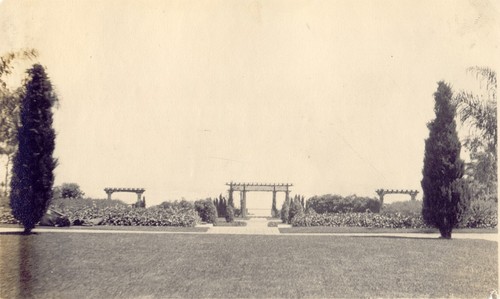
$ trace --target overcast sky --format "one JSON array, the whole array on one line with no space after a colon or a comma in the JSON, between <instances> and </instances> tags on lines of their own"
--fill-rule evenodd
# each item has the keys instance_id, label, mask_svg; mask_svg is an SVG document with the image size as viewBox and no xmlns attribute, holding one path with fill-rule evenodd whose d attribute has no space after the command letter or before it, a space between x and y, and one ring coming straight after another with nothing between
<instances>
[{"instance_id":1,"label":"overcast sky","mask_svg":"<svg viewBox=\"0 0 500 299\"><path fill-rule=\"evenodd\" d=\"M0 5L0 53L27 47L37 48L40 53L38 60L45 66L59 97L60 107L55 111L56 153L59 163L56 173L56 185L66 182L77 182L89 197L105 198L104 187L144 187L148 204L181 198L194 199L214 196L227 191L225 183L230 181L294 183L293 192L309 196L330 193L374 196L377 188L421 189L424 142L428 135L426 123L433 118L433 95L439 80L446 80L456 92L470 84L471 78L465 71L470 65L497 67L500 40L499 7L494 1L396 1L3 1ZM135 195L117 194L113 196L134 203ZM262 195L250 194L247 198L258 200Z\"/></svg>"}]
</instances>

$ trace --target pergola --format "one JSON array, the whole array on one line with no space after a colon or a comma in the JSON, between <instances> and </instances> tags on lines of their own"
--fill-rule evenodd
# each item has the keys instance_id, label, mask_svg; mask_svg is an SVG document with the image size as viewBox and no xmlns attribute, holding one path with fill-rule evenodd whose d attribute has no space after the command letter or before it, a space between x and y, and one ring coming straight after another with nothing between
<instances>
[{"instance_id":1,"label":"pergola","mask_svg":"<svg viewBox=\"0 0 500 299\"><path fill-rule=\"evenodd\" d=\"M145 189L143 188L105 188L104 190L107 194L107 199L111 201L111 197L114 192L127 192L136 193L137 195L137 202L141 202L142 195L145 191Z\"/></svg>"},{"instance_id":2,"label":"pergola","mask_svg":"<svg viewBox=\"0 0 500 299\"><path fill-rule=\"evenodd\" d=\"M419 192L416 190L403 190L383 189L379 189L375 191L379 196L381 205L382 205L384 200L384 196L387 194L408 194L411 196L411 200L413 201L416 200L416 197Z\"/></svg>"},{"instance_id":3,"label":"pergola","mask_svg":"<svg viewBox=\"0 0 500 299\"><path fill-rule=\"evenodd\" d=\"M246 204L246 192L273 192L273 200L272 205L273 209L276 209L276 192L284 192L287 200L289 197L290 187L294 185L286 183L276 184L278 183L267 184L265 183L239 183L231 182L225 184L229 186L229 197L232 201L234 191L240 191L241 213L242 217L247 217Z\"/></svg>"}]
</instances>

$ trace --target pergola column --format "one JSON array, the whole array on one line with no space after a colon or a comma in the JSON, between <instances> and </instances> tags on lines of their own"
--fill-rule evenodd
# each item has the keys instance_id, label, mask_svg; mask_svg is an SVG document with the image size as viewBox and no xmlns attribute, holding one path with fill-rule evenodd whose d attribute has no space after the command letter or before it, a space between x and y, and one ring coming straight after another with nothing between
<instances>
[{"instance_id":1,"label":"pergola column","mask_svg":"<svg viewBox=\"0 0 500 299\"><path fill-rule=\"evenodd\" d=\"M410 194L411 198L411 201L415 201L416 199L417 193L412 193Z\"/></svg>"},{"instance_id":2,"label":"pergola column","mask_svg":"<svg viewBox=\"0 0 500 299\"><path fill-rule=\"evenodd\" d=\"M228 191L229 195L228 193L228 206L231 203L235 204L233 202L233 192L232 185L231 185L229 190Z\"/></svg>"},{"instance_id":3,"label":"pergola column","mask_svg":"<svg viewBox=\"0 0 500 299\"><path fill-rule=\"evenodd\" d=\"M272 208L271 213L272 211L272 217L275 217L276 216L275 213L277 211L276 202L276 194L275 187L272 193L273 194L272 203Z\"/></svg>"},{"instance_id":4,"label":"pergola column","mask_svg":"<svg viewBox=\"0 0 500 299\"><path fill-rule=\"evenodd\" d=\"M111 196L113 192L114 191L106 191L107 195L107 199L110 200L111 200Z\"/></svg>"},{"instance_id":5,"label":"pergola column","mask_svg":"<svg viewBox=\"0 0 500 299\"><path fill-rule=\"evenodd\" d=\"M287 184L285 194L285 201L289 201L289 189Z\"/></svg>"},{"instance_id":6,"label":"pergola column","mask_svg":"<svg viewBox=\"0 0 500 299\"><path fill-rule=\"evenodd\" d=\"M142 200L142 193L144 192L136 192L137 196L137 202L141 202Z\"/></svg>"},{"instance_id":7,"label":"pergola column","mask_svg":"<svg viewBox=\"0 0 500 299\"><path fill-rule=\"evenodd\" d=\"M241 191L242 196L241 205L241 214L243 218L247 217L246 204L246 192L245 185L242 192Z\"/></svg>"},{"instance_id":8,"label":"pergola column","mask_svg":"<svg viewBox=\"0 0 500 299\"><path fill-rule=\"evenodd\" d=\"M380 202L381 208L383 205L384 199L384 195L386 194L382 193L380 194L379 195Z\"/></svg>"}]
</instances>

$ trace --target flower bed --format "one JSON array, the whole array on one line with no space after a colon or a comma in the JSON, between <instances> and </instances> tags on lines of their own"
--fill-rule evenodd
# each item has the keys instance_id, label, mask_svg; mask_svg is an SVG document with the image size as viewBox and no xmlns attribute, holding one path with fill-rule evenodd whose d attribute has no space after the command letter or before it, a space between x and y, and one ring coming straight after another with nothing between
<instances>
[{"instance_id":1,"label":"flower bed","mask_svg":"<svg viewBox=\"0 0 500 299\"><path fill-rule=\"evenodd\" d=\"M325 214L307 213L309 214L298 215L292 219L292 226L325 226L340 227L344 226L353 227L388 228L422 228L426 227L421 216L415 217L402 215L398 213L387 215L388 214L366 213L329 213Z\"/></svg>"},{"instance_id":2,"label":"flower bed","mask_svg":"<svg viewBox=\"0 0 500 299\"><path fill-rule=\"evenodd\" d=\"M309 213L307 214L299 215L293 218L291 224L296 227L320 226L341 227L356 227L379 228L393 228L397 229L416 228L430 228L424 223L421 215L406 215L399 213L384 214L372 213L331 213L323 214ZM497 225L497 217L493 215L486 218L477 219L473 218L468 218L463 224L458 227L463 228L495 228Z\"/></svg>"},{"instance_id":3,"label":"flower bed","mask_svg":"<svg viewBox=\"0 0 500 299\"><path fill-rule=\"evenodd\" d=\"M160 206L155 206L148 208L133 208L119 201L95 200L86 199L82 200L71 200L66 199L62 200L57 200L52 203L51 207L68 216L72 225L106 225L129 226L177 226L192 227L196 225L200 220L196 212L192 206L187 206L176 202L164 207Z\"/></svg>"}]
</instances>

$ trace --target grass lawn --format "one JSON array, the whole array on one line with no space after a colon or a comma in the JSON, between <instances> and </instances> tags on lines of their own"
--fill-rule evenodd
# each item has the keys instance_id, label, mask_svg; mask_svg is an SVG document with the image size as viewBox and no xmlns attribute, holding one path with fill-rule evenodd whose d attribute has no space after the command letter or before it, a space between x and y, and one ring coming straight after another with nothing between
<instances>
[{"instance_id":1,"label":"grass lawn","mask_svg":"<svg viewBox=\"0 0 500 299\"><path fill-rule=\"evenodd\" d=\"M280 233L439 233L438 229L431 228L421 229L404 229L382 228L349 227L338 227L316 226L311 227L301 227L279 228ZM496 234L498 232L498 228L488 229L477 229L466 228L462 229L454 229L452 234L459 233L475 233L479 234L486 233Z\"/></svg>"},{"instance_id":2,"label":"grass lawn","mask_svg":"<svg viewBox=\"0 0 500 299\"><path fill-rule=\"evenodd\" d=\"M347 297L351 298L368 297L487 297L491 289L498 289L498 246L496 242L476 240L456 240L322 236L195 235L119 234L104 234L41 233L34 235L0 234L0 269L0 298L28 297L43 298L105 298L210 297L223 298L246 297Z\"/></svg>"}]
</instances>

